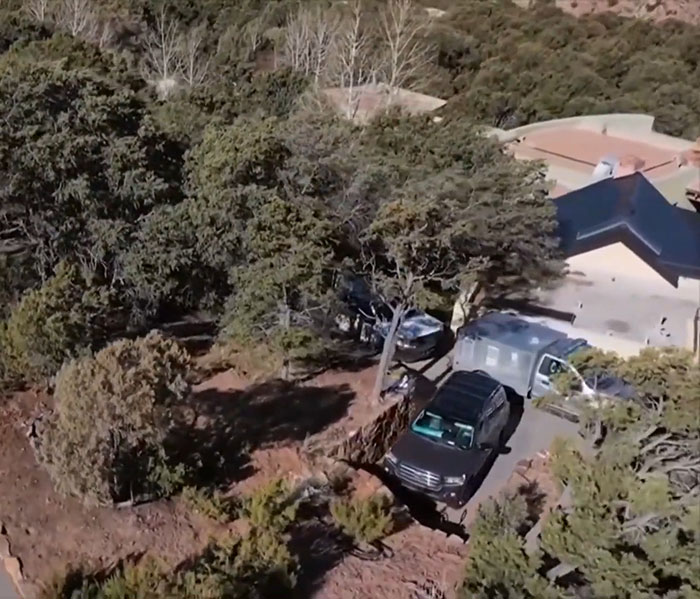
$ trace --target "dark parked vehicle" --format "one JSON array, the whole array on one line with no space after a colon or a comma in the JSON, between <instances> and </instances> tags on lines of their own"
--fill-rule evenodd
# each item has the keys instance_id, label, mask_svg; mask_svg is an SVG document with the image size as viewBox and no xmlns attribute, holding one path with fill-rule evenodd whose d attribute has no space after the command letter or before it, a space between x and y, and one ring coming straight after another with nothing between
<instances>
[{"instance_id":1,"label":"dark parked vehicle","mask_svg":"<svg viewBox=\"0 0 700 599\"><path fill-rule=\"evenodd\" d=\"M468 372L462 371L452 373L386 456L383 465L386 472L407 488L429 496L452 507L460 507L467 502L474 490L474 483L490 458L504 445L510 409L505 389L500 383L485 373L478 371Z\"/></svg>"},{"instance_id":2,"label":"dark parked vehicle","mask_svg":"<svg viewBox=\"0 0 700 599\"><path fill-rule=\"evenodd\" d=\"M372 345L375 349L380 350L388 333L393 315L393 311L391 307L372 295L366 283L361 278L352 278L345 281L340 295L350 314L337 318L337 325L344 331L358 330L361 341ZM418 309L411 309L405 314L398 331L395 359L405 362L413 362L430 358L436 353L445 336L446 328L443 322Z\"/></svg>"}]
</instances>

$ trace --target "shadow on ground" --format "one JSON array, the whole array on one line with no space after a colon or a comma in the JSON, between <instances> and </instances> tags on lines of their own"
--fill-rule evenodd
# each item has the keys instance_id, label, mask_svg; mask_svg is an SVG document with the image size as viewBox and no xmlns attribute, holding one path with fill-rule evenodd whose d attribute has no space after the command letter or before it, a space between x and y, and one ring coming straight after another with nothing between
<instances>
[{"instance_id":1,"label":"shadow on ground","mask_svg":"<svg viewBox=\"0 0 700 599\"><path fill-rule=\"evenodd\" d=\"M191 396L188 406L189 415L169 441L175 449L179 460L196 471L196 479L190 484L224 486L253 474L249 461L249 452L278 443L300 441L324 429L343 417L355 395L348 385L321 387L305 386L285 380L270 380L239 391L204 390Z\"/></svg>"},{"instance_id":2,"label":"shadow on ground","mask_svg":"<svg viewBox=\"0 0 700 599\"><path fill-rule=\"evenodd\" d=\"M324 576L341 562L343 558L351 552L353 547L351 542L336 530L319 518L304 522L293 531L289 549L298 556L300 569L297 581L296 597L311 597L317 592L323 582Z\"/></svg>"}]
</instances>

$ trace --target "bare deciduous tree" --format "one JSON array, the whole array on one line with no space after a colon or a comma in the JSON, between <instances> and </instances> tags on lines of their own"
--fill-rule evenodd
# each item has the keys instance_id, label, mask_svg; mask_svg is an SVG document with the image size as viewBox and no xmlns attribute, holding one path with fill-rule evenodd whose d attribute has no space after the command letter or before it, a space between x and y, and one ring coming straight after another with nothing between
<instances>
[{"instance_id":1,"label":"bare deciduous tree","mask_svg":"<svg viewBox=\"0 0 700 599\"><path fill-rule=\"evenodd\" d=\"M26 0L23 6L24 10L34 19L39 22L48 22L51 18L55 2L51 0Z\"/></svg>"},{"instance_id":2,"label":"bare deciduous tree","mask_svg":"<svg viewBox=\"0 0 700 599\"><path fill-rule=\"evenodd\" d=\"M432 50L429 45L425 43L424 37L428 24L423 15L418 13L411 0L388 0L387 5L381 13L380 24L383 41L385 45L384 70L384 79L391 91L395 93L398 89L424 77L431 61L432 55Z\"/></svg>"},{"instance_id":3,"label":"bare deciduous tree","mask_svg":"<svg viewBox=\"0 0 700 599\"><path fill-rule=\"evenodd\" d=\"M204 52L202 45L204 36L203 26L199 26L191 29L187 32L181 35L178 47L178 60L180 68L180 75L185 84L191 88L201 85L205 80L208 73L211 60Z\"/></svg>"},{"instance_id":4,"label":"bare deciduous tree","mask_svg":"<svg viewBox=\"0 0 700 599\"><path fill-rule=\"evenodd\" d=\"M160 97L164 100L173 93L177 86L177 82L181 69L181 54L182 40L179 30L178 20L169 18L163 8L156 18L154 29L150 31L146 38L144 48L144 55L142 69L144 78L155 86Z\"/></svg>"},{"instance_id":5,"label":"bare deciduous tree","mask_svg":"<svg viewBox=\"0 0 700 599\"><path fill-rule=\"evenodd\" d=\"M360 1L355 1L350 6L350 13L341 24L337 41L333 48L333 61L337 79L346 96L346 116L351 119L356 115L359 105L360 96L357 88L362 85L376 81L378 66L372 59L372 39L368 32L363 26L362 7Z\"/></svg>"},{"instance_id":6,"label":"bare deciduous tree","mask_svg":"<svg viewBox=\"0 0 700 599\"><path fill-rule=\"evenodd\" d=\"M94 38L98 25L98 18L92 0L63 0L58 7L56 19L57 24L68 32L71 36L86 39L90 39Z\"/></svg>"},{"instance_id":7,"label":"bare deciduous tree","mask_svg":"<svg viewBox=\"0 0 700 599\"><path fill-rule=\"evenodd\" d=\"M283 53L284 59L292 68L312 77L315 85L328 78L330 61L334 53L334 47L338 40L338 35L341 28L341 18L337 12L330 10L323 11L319 5L312 8L301 5L296 15L288 21L285 31L285 35Z\"/></svg>"}]
</instances>

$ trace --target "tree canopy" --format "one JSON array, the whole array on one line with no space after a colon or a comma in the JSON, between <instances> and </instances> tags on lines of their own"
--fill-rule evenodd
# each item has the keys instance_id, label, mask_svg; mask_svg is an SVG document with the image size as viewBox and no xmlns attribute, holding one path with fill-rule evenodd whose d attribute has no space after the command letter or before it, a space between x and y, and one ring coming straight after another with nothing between
<instances>
[{"instance_id":1,"label":"tree canopy","mask_svg":"<svg viewBox=\"0 0 700 599\"><path fill-rule=\"evenodd\" d=\"M590 597L635 599L652 596L674 599L699 596L698 573L700 569L700 517L698 497L700 474L700 369L686 350L647 350L628 360L618 360L616 371L623 374L638 389L637 399L585 412L581 425L585 447L563 441L554 448L553 470L569 497L544 521L537 550L530 551L522 535L529 527L521 496L482 512L472 538L473 547L465 575L463 597Z\"/></svg>"}]
</instances>

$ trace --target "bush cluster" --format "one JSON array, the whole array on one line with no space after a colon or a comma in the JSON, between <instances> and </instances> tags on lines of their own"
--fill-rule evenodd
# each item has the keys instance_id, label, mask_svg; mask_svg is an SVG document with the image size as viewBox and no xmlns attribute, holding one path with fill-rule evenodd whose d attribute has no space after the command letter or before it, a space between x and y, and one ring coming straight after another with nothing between
<instances>
[{"instance_id":1,"label":"bush cluster","mask_svg":"<svg viewBox=\"0 0 700 599\"><path fill-rule=\"evenodd\" d=\"M41 286L24 294L20 302L12 308L6 320L0 322L0 381L7 383L16 383L24 381L36 381L53 375L65 360L75 356L88 347L95 336L99 334L98 320L108 303L108 294L99 287L90 287L75 267L62 263L57 268L54 275Z\"/></svg>"},{"instance_id":2,"label":"bush cluster","mask_svg":"<svg viewBox=\"0 0 700 599\"><path fill-rule=\"evenodd\" d=\"M331 513L336 523L340 529L356 541L365 544L373 544L390 534L394 526L394 518L392 513L390 500L385 495L375 495L367 498L340 499L331 503Z\"/></svg>"},{"instance_id":3,"label":"bush cluster","mask_svg":"<svg viewBox=\"0 0 700 599\"><path fill-rule=\"evenodd\" d=\"M139 495L157 493L154 482L160 481L170 487L176 486L183 473L168 469L164 442L174 426L174 410L188 392L187 373L190 363L189 355L174 342L155 332L143 338L115 342L96 354L71 361L58 372L55 390L55 409L38 444L39 458L47 468L60 491L76 495L89 502L107 505Z\"/></svg>"}]
</instances>

